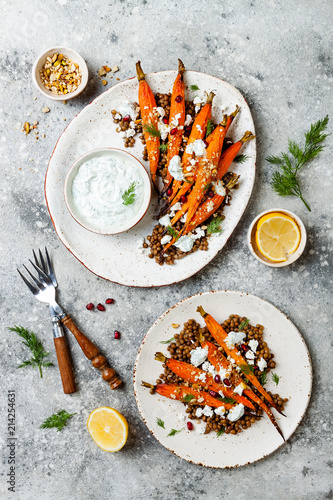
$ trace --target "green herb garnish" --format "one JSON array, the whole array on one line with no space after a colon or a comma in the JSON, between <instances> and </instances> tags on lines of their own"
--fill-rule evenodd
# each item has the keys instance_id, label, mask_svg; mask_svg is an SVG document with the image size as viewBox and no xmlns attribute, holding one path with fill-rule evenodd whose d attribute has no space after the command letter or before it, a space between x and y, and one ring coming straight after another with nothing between
<instances>
[{"instance_id":1,"label":"green herb garnish","mask_svg":"<svg viewBox=\"0 0 333 500\"><path fill-rule=\"evenodd\" d=\"M162 142L159 146L160 151L165 153L166 151L167 153L168 148L168 144L163 143Z\"/></svg>"},{"instance_id":2,"label":"green herb garnish","mask_svg":"<svg viewBox=\"0 0 333 500\"><path fill-rule=\"evenodd\" d=\"M220 428L216 434L216 437L220 437L223 433L224 435L225 430L224 426L223 428L222 426L221 429Z\"/></svg>"},{"instance_id":3,"label":"green herb garnish","mask_svg":"<svg viewBox=\"0 0 333 500\"><path fill-rule=\"evenodd\" d=\"M175 341L175 339L173 336L171 339L164 341L160 341L160 343L164 344L168 344L172 342L173 341Z\"/></svg>"},{"instance_id":4,"label":"green herb garnish","mask_svg":"<svg viewBox=\"0 0 333 500\"><path fill-rule=\"evenodd\" d=\"M267 382L267 374L266 370L264 370L261 375L260 378L260 382L263 387Z\"/></svg>"},{"instance_id":5,"label":"green herb garnish","mask_svg":"<svg viewBox=\"0 0 333 500\"><path fill-rule=\"evenodd\" d=\"M145 131L150 135L154 137L160 137L161 135L159 131L155 126L156 125L145 125L144 128Z\"/></svg>"},{"instance_id":6,"label":"green herb garnish","mask_svg":"<svg viewBox=\"0 0 333 500\"><path fill-rule=\"evenodd\" d=\"M303 198L299 181L297 177L298 172L304 165L317 156L322 151L324 147L323 143L328 135L323 133L326 129L328 122L328 115L323 119L318 121L314 124L312 124L309 131L305 133L305 143L304 150L295 142L288 139L288 150L290 154L281 152L281 156L270 156L265 159L270 163L276 165L280 168L282 172L278 171L274 172L271 183L272 189L279 195L283 197L291 195L299 197L305 205L308 210L311 211L310 207Z\"/></svg>"},{"instance_id":7,"label":"green herb garnish","mask_svg":"<svg viewBox=\"0 0 333 500\"><path fill-rule=\"evenodd\" d=\"M220 216L217 216L210 221L207 227L207 234L221 233L220 225L223 220L224 219Z\"/></svg>"},{"instance_id":8,"label":"green herb garnish","mask_svg":"<svg viewBox=\"0 0 333 500\"><path fill-rule=\"evenodd\" d=\"M216 398L220 401L226 404L232 404L236 403L236 400L232 399L234 398L226 397L218 397L220 398Z\"/></svg>"},{"instance_id":9,"label":"green herb garnish","mask_svg":"<svg viewBox=\"0 0 333 500\"><path fill-rule=\"evenodd\" d=\"M195 84L194 84L190 86L191 90L194 91L200 90L198 86Z\"/></svg>"},{"instance_id":10,"label":"green herb garnish","mask_svg":"<svg viewBox=\"0 0 333 500\"><path fill-rule=\"evenodd\" d=\"M279 381L279 376L277 374L273 373L272 375L272 379L275 384L278 385Z\"/></svg>"},{"instance_id":11,"label":"green herb garnish","mask_svg":"<svg viewBox=\"0 0 333 500\"><path fill-rule=\"evenodd\" d=\"M17 333L20 337L24 339L23 344L29 348L32 353L32 357L21 364L17 367L19 368L27 366L37 367L39 370L40 376L42 379L42 367L52 366L54 363L44 360L51 354L45 351L42 343L33 332L28 330L21 326L15 326L13 327L8 327L9 330Z\"/></svg>"},{"instance_id":12,"label":"green herb garnish","mask_svg":"<svg viewBox=\"0 0 333 500\"><path fill-rule=\"evenodd\" d=\"M250 157L244 154L239 154L241 155L236 156L233 161L233 162L237 163L242 164L250 158Z\"/></svg>"},{"instance_id":13,"label":"green herb garnish","mask_svg":"<svg viewBox=\"0 0 333 500\"><path fill-rule=\"evenodd\" d=\"M179 234L172 226L168 226L167 229L168 233L176 240L179 238Z\"/></svg>"},{"instance_id":14,"label":"green herb garnish","mask_svg":"<svg viewBox=\"0 0 333 500\"><path fill-rule=\"evenodd\" d=\"M164 429L165 429L164 422L164 421L157 417L156 419L157 425L163 428Z\"/></svg>"},{"instance_id":15,"label":"green herb garnish","mask_svg":"<svg viewBox=\"0 0 333 500\"><path fill-rule=\"evenodd\" d=\"M171 429L171 430L167 436L167 437L176 435L177 433L181 432L182 429L178 430L174 429Z\"/></svg>"},{"instance_id":16,"label":"green herb garnish","mask_svg":"<svg viewBox=\"0 0 333 500\"><path fill-rule=\"evenodd\" d=\"M254 366L246 364L241 364L239 366L242 372L246 375L247 375L254 372Z\"/></svg>"},{"instance_id":17,"label":"green herb garnish","mask_svg":"<svg viewBox=\"0 0 333 500\"><path fill-rule=\"evenodd\" d=\"M136 195L135 193L136 183L134 182L132 182L130 186L124 193L122 196L123 201L123 205L130 205L134 203Z\"/></svg>"},{"instance_id":18,"label":"green herb garnish","mask_svg":"<svg viewBox=\"0 0 333 500\"><path fill-rule=\"evenodd\" d=\"M182 400L182 402L189 402L193 399L195 399L195 396L191 394L187 394Z\"/></svg>"},{"instance_id":19,"label":"green herb garnish","mask_svg":"<svg viewBox=\"0 0 333 500\"><path fill-rule=\"evenodd\" d=\"M238 328L238 331L242 331L249 323L250 320L248 319L246 319L242 322L241 323Z\"/></svg>"},{"instance_id":20,"label":"green herb garnish","mask_svg":"<svg viewBox=\"0 0 333 500\"><path fill-rule=\"evenodd\" d=\"M213 123L210 119L209 119L207 123L206 134L206 138L211 134L214 128Z\"/></svg>"},{"instance_id":21,"label":"green herb garnish","mask_svg":"<svg viewBox=\"0 0 333 500\"><path fill-rule=\"evenodd\" d=\"M59 412L54 414L46 419L39 428L57 428L57 431L60 431L66 426L69 419L77 413L74 413L71 414L64 410L60 410Z\"/></svg>"}]
</instances>

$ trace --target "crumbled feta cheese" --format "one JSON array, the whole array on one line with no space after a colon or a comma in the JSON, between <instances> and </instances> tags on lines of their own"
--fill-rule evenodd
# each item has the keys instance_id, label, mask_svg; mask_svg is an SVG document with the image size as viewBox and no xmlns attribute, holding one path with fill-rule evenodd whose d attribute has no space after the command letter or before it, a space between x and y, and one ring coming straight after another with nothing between
<instances>
[{"instance_id":1,"label":"crumbled feta cheese","mask_svg":"<svg viewBox=\"0 0 333 500\"><path fill-rule=\"evenodd\" d=\"M192 350L190 354L192 366L193 365L197 367L200 365L207 359L208 349L204 349L200 347L195 348L197 349Z\"/></svg>"},{"instance_id":2,"label":"crumbled feta cheese","mask_svg":"<svg viewBox=\"0 0 333 500\"><path fill-rule=\"evenodd\" d=\"M196 410L195 416L199 418L203 415L203 409L200 407L199 406Z\"/></svg>"},{"instance_id":3,"label":"crumbled feta cheese","mask_svg":"<svg viewBox=\"0 0 333 500\"><path fill-rule=\"evenodd\" d=\"M181 117L181 113L179 113L175 115L175 119L179 120Z\"/></svg>"},{"instance_id":4,"label":"crumbled feta cheese","mask_svg":"<svg viewBox=\"0 0 333 500\"><path fill-rule=\"evenodd\" d=\"M120 120L121 120L122 117L121 116L119 113L116 113L114 116L115 119Z\"/></svg>"},{"instance_id":5,"label":"crumbled feta cheese","mask_svg":"<svg viewBox=\"0 0 333 500\"><path fill-rule=\"evenodd\" d=\"M230 373L230 372L222 367L221 367L218 373L221 379L222 380L229 377Z\"/></svg>"},{"instance_id":6,"label":"crumbled feta cheese","mask_svg":"<svg viewBox=\"0 0 333 500\"><path fill-rule=\"evenodd\" d=\"M135 128L135 122L133 121L131 121L129 125L130 128L133 129Z\"/></svg>"},{"instance_id":7,"label":"crumbled feta cheese","mask_svg":"<svg viewBox=\"0 0 333 500\"><path fill-rule=\"evenodd\" d=\"M254 360L249 359L248 361L247 359L247 363L250 365L254 365Z\"/></svg>"},{"instance_id":8,"label":"crumbled feta cheese","mask_svg":"<svg viewBox=\"0 0 333 500\"><path fill-rule=\"evenodd\" d=\"M129 128L128 130L127 128L126 135L128 138L130 137L133 137L136 133L136 131L131 128Z\"/></svg>"},{"instance_id":9,"label":"crumbled feta cheese","mask_svg":"<svg viewBox=\"0 0 333 500\"><path fill-rule=\"evenodd\" d=\"M186 171L188 172L192 171L192 166L188 166L187 168L186 166Z\"/></svg>"},{"instance_id":10,"label":"crumbled feta cheese","mask_svg":"<svg viewBox=\"0 0 333 500\"><path fill-rule=\"evenodd\" d=\"M164 245L170 242L172 238L171 235L167 235L163 236L160 242L163 246Z\"/></svg>"},{"instance_id":11,"label":"crumbled feta cheese","mask_svg":"<svg viewBox=\"0 0 333 500\"><path fill-rule=\"evenodd\" d=\"M214 413L219 416L223 417L225 414L225 410L223 406L219 406L221 407L215 408Z\"/></svg>"},{"instance_id":12,"label":"crumbled feta cheese","mask_svg":"<svg viewBox=\"0 0 333 500\"><path fill-rule=\"evenodd\" d=\"M200 434L204 434L206 429L206 425L203 421L202 423L196 425L196 432Z\"/></svg>"},{"instance_id":13,"label":"crumbled feta cheese","mask_svg":"<svg viewBox=\"0 0 333 500\"><path fill-rule=\"evenodd\" d=\"M217 373L214 366L208 361L205 361L205 363L203 363L202 368L204 370L213 376L215 376Z\"/></svg>"},{"instance_id":14,"label":"crumbled feta cheese","mask_svg":"<svg viewBox=\"0 0 333 500\"><path fill-rule=\"evenodd\" d=\"M138 251L141 253L143 253L145 249L144 249L143 245L144 241L144 238L143 237L139 238L136 242Z\"/></svg>"},{"instance_id":15,"label":"crumbled feta cheese","mask_svg":"<svg viewBox=\"0 0 333 500\"><path fill-rule=\"evenodd\" d=\"M184 124L185 126L189 126L191 124L193 120L191 115L189 114L187 114L185 120Z\"/></svg>"},{"instance_id":16,"label":"crumbled feta cheese","mask_svg":"<svg viewBox=\"0 0 333 500\"><path fill-rule=\"evenodd\" d=\"M206 380L206 375L205 373L201 373L198 377L198 378L200 381L205 382Z\"/></svg>"},{"instance_id":17,"label":"crumbled feta cheese","mask_svg":"<svg viewBox=\"0 0 333 500\"><path fill-rule=\"evenodd\" d=\"M165 141L167 139L170 129L169 125L164 123L163 121L159 120L158 123L158 129L161 135L161 140Z\"/></svg>"},{"instance_id":18,"label":"crumbled feta cheese","mask_svg":"<svg viewBox=\"0 0 333 500\"><path fill-rule=\"evenodd\" d=\"M174 246L178 248L183 252L188 252L193 249L194 242L193 238L189 235L184 235L186 236L181 236L174 244Z\"/></svg>"},{"instance_id":19,"label":"crumbled feta cheese","mask_svg":"<svg viewBox=\"0 0 333 500\"><path fill-rule=\"evenodd\" d=\"M187 153L190 154L194 154L197 156L204 156L206 152L206 148L205 144L202 139L198 139L193 142L187 145L186 150Z\"/></svg>"},{"instance_id":20,"label":"crumbled feta cheese","mask_svg":"<svg viewBox=\"0 0 333 500\"><path fill-rule=\"evenodd\" d=\"M161 119L162 118L165 116L165 111L163 107L156 107L156 111L157 111Z\"/></svg>"},{"instance_id":21,"label":"crumbled feta cheese","mask_svg":"<svg viewBox=\"0 0 333 500\"><path fill-rule=\"evenodd\" d=\"M245 384L242 382L234 388L233 392L240 395L241 396L245 387Z\"/></svg>"},{"instance_id":22,"label":"crumbled feta cheese","mask_svg":"<svg viewBox=\"0 0 333 500\"><path fill-rule=\"evenodd\" d=\"M201 106L201 105L205 103L205 98L206 97L197 95L194 99L193 102L193 103L195 106L195 112L198 112Z\"/></svg>"},{"instance_id":23,"label":"crumbled feta cheese","mask_svg":"<svg viewBox=\"0 0 333 500\"><path fill-rule=\"evenodd\" d=\"M206 405L203 409L203 415L207 416L208 417L214 416L213 415L213 410L210 406Z\"/></svg>"},{"instance_id":24,"label":"crumbled feta cheese","mask_svg":"<svg viewBox=\"0 0 333 500\"><path fill-rule=\"evenodd\" d=\"M179 181L184 180L184 177L181 165L181 160L179 156L180 155L176 155L171 158L168 168L170 174L171 174L174 179Z\"/></svg>"},{"instance_id":25,"label":"crumbled feta cheese","mask_svg":"<svg viewBox=\"0 0 333 500\"><path fill-rule=\"evenodd\" d=\"M125 138L127 135L125 131L123 131L119 133L119 135L121 138Z\"/></svg>"},{"instance_id":26,"label":"crumbled feta cheese","mask_svg":"<svg viewBox=\"0 0 333 500\"><path fill-rule=\"evenodd\" d=\"M244 406L243 404L239 404L237 405L229 411L227 419L233 422L236 421L244 415Z\"/></svg>"},{"instance_id":27,"label":"crumbled feta cheese","mask_svg":"<svg viewBox=\"0 0 333 500\"><path fill-rule=\"evenodd\" d=\"M166 214L166 215L159 219L159 221L158 221L160 225L167 227L171 224L170 215Z\"/></svg>"},{"instance_id":28,"label":"crumbled feta cheese","mask_svg":"<svg viewBox=\"0 0 333 500\"><path fill-rule=\"evenodd\" d=\"M136 116L135 107L134 109L134 104L129 102L130 101L126 100L120 105L118 110L120 114L124 117L127 115L128 115L133 119L131 120L135 120Z\"/></svg>"},{"instance_id":29,"label":"crumbled feta cheese","mask_svg":"<svg viewBox=\"0 0 333 500\"><path fill-rule=\"evenodd\" d=\"M180 413L179 415L178 413L178 418L181 422L185 422L186 418L186 414L182 413Z\"/></svg>"},{"instance_id":30,"label":"crumbled feta cheese","mask_svg":"<svg viewBox=\"0 0 333 500\"><path fill-rule=\"evenodd\" d=\"M232 332L229 332L225 340L226 343L229 348L234 348L235 346L236 345L243 341L246 336L246 333L239 331L241 332L236 331L238 332L230 331Z\"/></svg>"},{"instance_id":31,"label":"crumbled feta cheese","mask_svg":"<svg viewBox=\"0 0 333 500\"><path fill-rule=\"evenodd\" d=\"M267 367L267 362L263 359L265 358L260 358L260 359L257 363L259 370L262 371Z\"/></svg>"},{"instance_id":32,"label":"crumbled feta cheese","mask_svg":"<svg viewBox=\"0 0 333 500\"><path fill-rule=\"evenodd\" d=\"M214 203L211 201L209 201L206 207L206 211L209 212L211 212L214 208Z\"/></svg>"},{"instance_id":33,"label":"crumbled feta cheese","mask_svg":"<svg viewBox=\"0 0 333 500\"><path fill-rule=\"evenodd\" d=\"M181 217L180 221L184 223L186 222L187 217L187 213L186 213Z\"/></svg>"},{"instance_id":34,"label":"crumbled feta cheese","mask_svg":"<svg viewBox=\"0 0 333 500\"><path fill-rule=\"evenodd\" d=\"M190 164L193 166L195 166L197 162L198 161L194 158L190 160Z\"/></svg>"},{"instance_id":35,"label":"crumbled feta cheese","mask_svg":"<svg viewBox=\"0 0 333 500\"><path fill-rule=\"evenodd\" d=\"M202 129L200 125L197 124L196 127L198 131L202 133Z\"/></svg>"},{"instance_id":36,"label":"crumbled feta cheese","mask_svg":"<svg viewBox=\"0 0 333 500\"><path fill-rule=\"evenodd\" d=\"M248 345L253 352L255 353L259 344L258 340L252 339L248 342Z\"/></svg>"},{"instance_id":37,"label":"crumbled feta cheese","mask_svg":"<svg viewBox=\"0 0 333 500\"><path fill-rule=\"evenodd\" d=\"M220 181L213 182L212 185L213 185L215 189L215 193L219 195L224 197L226 194L226 190L224 186L223 187L223 183L220 179Z\"/></svg>"},{"instance_id":38,"label":"crumbled feta cheese","mask_svg":"<svg viewBox=\"0 0 333 500\"><path fill-rule=\"evenodd\" d=\"M250 351L247 351L245 355L246 359L254 359L255 357L255 353L253 351L249 350Z\"/></svg>"},{"instance_id":39,"label":"crumbled feta cheese","mask_svg":"<svg viewBox=\"0 0 333 500\"><path fill-rule=\"evenodd\" d=\"M193 234L194 238L197 239L202 237L205 236L205 231L203 229L199 228L197 228Z\"/></svg>"}]
</instances>

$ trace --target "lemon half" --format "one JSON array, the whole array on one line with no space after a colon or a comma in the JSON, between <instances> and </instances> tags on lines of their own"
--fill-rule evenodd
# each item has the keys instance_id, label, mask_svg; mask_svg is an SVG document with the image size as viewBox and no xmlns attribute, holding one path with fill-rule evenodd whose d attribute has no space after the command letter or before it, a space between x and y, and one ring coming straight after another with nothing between
<instances>
[{"instance_id":1,"label":"lemon half","mask_svg":"<svg viewBox=\"0 0 333 500\"><path fill-rule=\"evenodd\" d=\"M275 262L282 262L286 261L288 256L295 252L299 245L301 237L300 230L298 226L294 220L286 214L275 212L266 215L260 218L257 224L256 237L256 243L260 252L268 259Z\"/></svg>"},{"instance_id":2,"label":"lemon half","mask_svg":"<svg viewBox=\"0 0 333 500\"><path fill-rule=\"evenodd\" d=\"M128 424L124 416L115 409L108 407L99 407L90 413L87 423L88 430L92 438L99 447L104 451L113 452L119 451L125 444L128 436Z\"/></svg>"}]
</instances>

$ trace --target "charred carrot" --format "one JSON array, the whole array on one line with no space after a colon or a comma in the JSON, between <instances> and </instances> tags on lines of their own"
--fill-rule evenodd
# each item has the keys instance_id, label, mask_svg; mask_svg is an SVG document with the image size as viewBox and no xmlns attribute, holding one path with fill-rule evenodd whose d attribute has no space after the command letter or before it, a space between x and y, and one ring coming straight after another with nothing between
<instances>
[{"instance_id":1,"label":"charred carrot","mask_svg":"<svg viewBox=\"0 0 333 500\"><path fill-rule=\"evenodd\" d=\"M218 399L212 396L208 393L204 391L200 391L184 385L158 384L154 386L154 385L142 381L142 386L155 390L159 394L168 398L185 402L189 402L204 406L205 405L216 408L220 407L224 407L226 409L231 409L232 405L225 403Z\"/></svg>"},{"instance_id":2,"label":"charred carrot","mask_svg":"<svg viewBox=\"0 0 333 500\"><path fill-rule=\"evenodd\" d=\"M143 129L145 137L149 160L151 177L155 187L156 187L156 175L160 153L159 147L160 143L160 135L158 129L158 117L155 109L156 107L156 102L152 91L145 79L145 75L141 67L140 60L136 64L137 77L139 82L139 95L138 97L142 120Z\"/></svg>"},{"instance_id":3,"label":"charred carrot","mask_svg":"<svg viewBox=\"0 0 333 500\"><path fill-rule=\"evenodd\" d=\"M171 99L170 113L169 117L170 131L168 138L167 163L167 168L170 162L173 157L178 155L182 140L185 120L185 86L184 77L185 67L181 60L178 59L179 63L177 76L174 83ZM168 169L167 173L166 182L163 191L167 190L172 182L173 178Z\"/></svg>"},{"instance_id":4,"label":"charred carrot","mask_svg":"<svg viewBox=\"0 0 333 500\"><path fill-rule=\"evenodd\" d=\"M233 368L231 364L225 357L217 348L215 345L208 341L204 341L200 343L202 347L208 349L208 359L218 372L222 368L230 371L232 376L231 379L235 386L241 384L241 383L245 385L241 377ZM245 395L257 404L267 415L275 427L282 437L284 439L282 432L278 425L274 416L270 409L267 406L247 385L243 390L243 394Z\"/></svg>"},{"instance_id":5,"label":"charred carrot","mask_svg":"<svg viewBox=\"0 0 333 500\"><path fill-rule=\"evenodd\" d=\"M161 353L159 352L155 354L155 359L166 364L171 371L184 380L193 384L199 385L203 385L217 393L222 392L226 398L230 398L254 410L254 406L244 397L234 393L232 389L226 387L222 384L216 382L212 376L203 370L185 362L179 361L172 358L167 358Z\"/></svg>"},{"instance_id":6,"label":"charred carrot","mask_svg":"<svg viewBox=\"0 0 333 500\"><path fill-rule=\"evenodd\" d=\"M246 377L257 389L262 395L270 404L273 407L280 413L284 415L277 406L274 402L271 396L267 393L253 373L252 368L243 357L236 348L229 348L224 340L227 338L227 334L220 324L209 314L205 312L201 305L196 309L201 315L204 319L209 331L214 338L218 343L224 350L226 354L233 358L237 365L239 366Z\"/></svg>"},{"instance_id":7,"label":"charred carrot","mask_svg":"<svg viewBox=\"0 0 333 500\"><path fill-rule=\"evenodd\" d=\"M220 160L218 165L216 178L219 180L223 177L228 170L233 160L234 160L244 143L255 138L255 136L248 130L240 140L233 144L222 153Z\"/></svg>"},{"instance_id":8,"label":"charred carrot","mask_svg":"<svg viewBox=\"0 0 333 500\"><path fill-rule=\"evenodd\" d=\"M227 132L236 116L237 116L240 110L239 106L237 104L235 110L235 111L228 116L226 126L226 132ZM208 144L212 141L215 136L216 132L217 134L217 129L215 128L212 133L207 136L209 137L206 137L206 141Z\"/></svg>"}]
</instances>

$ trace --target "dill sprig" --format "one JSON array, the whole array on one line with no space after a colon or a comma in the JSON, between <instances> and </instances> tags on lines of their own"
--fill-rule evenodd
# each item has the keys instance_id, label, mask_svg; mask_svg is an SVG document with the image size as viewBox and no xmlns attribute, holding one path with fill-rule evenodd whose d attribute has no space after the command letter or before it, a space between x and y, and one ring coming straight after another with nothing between
<instances>
[{"instance_id":1,"label":"dill sprig","mask_svg":"<svg viewBox=\"0 0 333 500\"><path fill-rule=\"evenodd\" d=\"M123 201L123 205L127 205L126 206L134 203L136 195L135 193L136 183L133 181L128 189L123 193L122 197Z\"/></svg>"},{"instance_id":2,"label":"dill sprig","mask_svg":"<svg viewBox=\"0 0 333 500\"><path fill-rule=\"evenodd\" d=\"M223 220L224 219L220 216L217 216L211 220L207 226L207 234L221 233L221 230L220 225Z\"/></svg>"},{"instance_id":3,"label":"dill sprig","mask_svg":"<svg viewBox=\"0 0 333 500\"><path fill-rule=\"evenodd\" d=\"M168 144L164 143L161 143L159 146L160 151L165 153L166 151L167 153L168 148Z\"/></svg>"},{"instance_id":4,"label":"dill sprig","mask_svg":"<svg viewBox=\"0 0 333 500\"><path fill-rule=\"evenodd\" d=\"M233 161L233 162L237 163L242 164L250 158L249 156L244 154L239 154L241 155L236 156Z\"/></svg>"},{"instance_id":5,"label":"dill sprig","mask_svg":"<svg viewBox=\"0 0 333 500\"><path fill-rule=\"evenodd\" d=\"M271 186L278 195L285 197L290 195L299 197L310 212L312 210L303 198L300 183L297 177L298 171L307 163L316 157L324 148L323 142L329 134L324 134L329 120L328 115L324 119L318 121L314 124L312 124L309 131L305 133L305 144L303 149L294 141L288 139L288 149L289 153L281 153L281 156L270 156L266 158L268 162L279 167L281 171L275 171L272 178Z\"/></svg>"},{"instance_id":6,"label":"dill sprig","mask_svg":"<svg viewBox=\"0 0 333 500\"><path fill-rule=\"evenodd\" d=\"M167 437L176 435L177 434L180 432L181 432L182 429L178 430L174 429L171 429L171 430L167 436Z\"/></svg>"},{"instance_id":7,"label":"dill sprig","mask_svg":"<svg viewBox=\"0 0 333 500\"><path fill-rule=\"evenodd\" d=\"M165 428L164 421L158 417L156 419L157 425L163 428L164 430Z\"/></svg>"},{"instance_id":8,"label":"dill sprig","mask_svg":"<svg viewBox=\"0 0 333 500\"><path fill-rule=\"evenodd\" d=\"M49 417L41 424L40 428L57 428L57 431L60 431L66 426L69 419L77 413L74 413L71 414L64 410L61 410Z\"/></svg>"},{"instance_id":9,"label":"dill sprig","mask_svg":"<svg viewBox=\"0 0 333 500\"><path fill-rule=\"evenodd\" d=\"M260 378L260 382L263 387L267 382L267 374L266 370L264 370L261 375Z\"/></svg>"},{"instance_id":10,"label":"dill sprig","mask_svg":"<svg viewBox=\"0 0 333 500\"><path fill-rule=\"evenodd\" d=\"M225 428L223 427L221 427L216 434L216 437L220 437L225 431Z\"/></svg>"},{"instance_id":11,"label":"dill sprig","mask_svg":"<svg viewBox=\"0 0 333 500\"><path fill-rule=\"evenodd\" d=\"M159 131L155 126L156 125L148 125L148 124L144 126L145 133L146 132L150 135L154 137L160 137L161 135Z\"/></svg>"},{"instance_id":12,"label":"dill sprig","mask_svg":"<svg viewBox=\"0 0 333 500\"><path fill-rule=\"evenodd\" d=\"M212 120L209 119L207 123L206 134L206 138L211 134L214 129L214 126Z\"/></svg>"},{"instance_id":13,"label":"dill sprig","mask_svg":"<svg viewBox=\"0 0 333 500\"><path fill-rule=\"evenodd\" d=\"M172 226L168 226L167 229L168 233L176 240L179 238L179 234Z\"/></svg>"},{"instance_id":14,"label":"dill sprig","mask_svg":"<svg viewBox=\"0 0 333 500\"><path fill-rule=\"evenodd\" d=\"M191 85L190 87L192 91L195 91L199 90L199 87L195 84Z\"/></svg>"},{"instance_id":15,"label":"dill sprig","mask_svg":"<svg viewBox=\"0 0 333 500\"><path fill-rule=\"evenodd\" d=\"M23 344L27 346L30 350L33 356L28 360L25 361L16 368L19 368L27 366L37 367L39 370L40 376L42 379L42 367L52 366L54 363L44 360L51 354L45 351L42 343L33 332L28 330L21 326L8 327L8 329L13 332L16 332L23 340L24 338Z\"/></svg>"},{"instance_id":16,"label":"dill sprig","mask_svg":"<svg viewBox=\"0 0 333 500\"><path fill-rule=\"evenodd\" d=\"M238 328L238 331L241 331L249 324L250 320L248 319L246 319L242 322L241 322Z\"/></svg>"},{"instance_id":17,"label":"dill sprig","mask_svg":"<svg viewBox=\"0 0 333 500\"><path fill-rule=\"evenodd\" d=\"M182 402L191 402L191 400L195 398L195 396L191 394L187 394L187 396L186 394L182 400Z\"/></svg>"},{"instance_id":18,"label":"dill sprig","mask_svg":"<svg viewBox=\"0 0 333 500\"><path fill-rule=\"evenodd\" d=\"M275 373L272 374L272 379L275 384L278 385L279 381L279 376Z\"/></svg>"},{"instance_id":19,"label":"dill sprig","mask_svg":"<svg viewBox=\"0 0 333 500\"><path fill-rule=\"evenodd\" d=\"M220 401L227 404L232 404L236 403L236 400L232 398L228 397L218 397L220 398L216 398Z\"/></svg>"},{"instance_id":20,"label":"dill sprig","mask_svg":"<svg viewBox=\"0 0 333 500\"><path fill-rule=\"evenodd\" d=\"M176 339L173 337L169 339L164 341L160 341L160 343L164 344L168 344L174 341Z\"/></svg>"}]
</instances>

